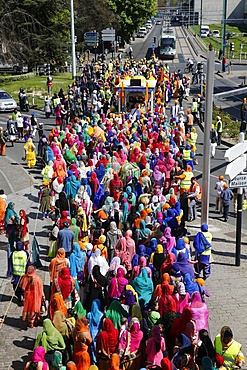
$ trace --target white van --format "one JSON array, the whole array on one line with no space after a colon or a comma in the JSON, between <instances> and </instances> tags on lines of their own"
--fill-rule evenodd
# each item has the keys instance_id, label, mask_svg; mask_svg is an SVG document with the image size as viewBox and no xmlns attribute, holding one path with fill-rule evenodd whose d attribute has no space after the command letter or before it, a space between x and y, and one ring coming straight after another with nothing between
<instances>
[{"instance_id":1,"label":"white van","mask_svg":"<svg viewBox=\"0 0 247 370\"><path fill-rule=\"evenodd\" d=\"M209 26L205 25L202 25L201 28L200 33L201 31L200 37L208 37L210 34L210 30Z\"/></svg>"}]
</instances>

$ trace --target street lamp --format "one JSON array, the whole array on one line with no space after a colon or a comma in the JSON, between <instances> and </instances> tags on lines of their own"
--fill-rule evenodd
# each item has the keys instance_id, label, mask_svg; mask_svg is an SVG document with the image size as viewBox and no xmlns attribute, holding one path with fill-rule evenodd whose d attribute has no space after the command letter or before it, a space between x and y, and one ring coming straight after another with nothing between
<instances>
[{"instance_id":1,"label":"street lamp","mask_svg":"<svg viewBox=\"0 0 247 370\"><path fill-rule=\"evenodd\" d=\"M202 12L203 4L203 0L201 0L200 5L200 24L199 22L200 26L200 35L201 37L201 33L202 21Z\"/></svg>"},{"instance_id":2,"label":"street lamp","mask_svg":"<svg viewBox=\"0 0 247 370\"><path fill-rule=\"evenodd\" d=\"M191 9L191 1L189 0L189 9L188 22L188 28L190 25L190 21L191 15L190 17Z\"/></svg>"},{"instance_id":3,"label":"street lamp","mask_svg":"<svg viewBox=\"0 0 247 370\"><path fill-rule=\"evenodd\" d=\"M75 36L74 19L74 7L73 0L70 0L70 4L71 22L71 43L72 51L71 49L72 57L72 79L74 80L76 77L76 63L75 46Z\"/></svg>"},{"instance_id":4,"label":"street lamp","mask_svg":"<svg viewBox=\"0 0 247 370\"><path fill-rule=\"evenodd\" d=\"M227 8L227 0L223 0L223 4L222 19L222 42L221 47L222 51L222 55L225 56L226 37L226 24Z\"/></svg>"}]
</instances>

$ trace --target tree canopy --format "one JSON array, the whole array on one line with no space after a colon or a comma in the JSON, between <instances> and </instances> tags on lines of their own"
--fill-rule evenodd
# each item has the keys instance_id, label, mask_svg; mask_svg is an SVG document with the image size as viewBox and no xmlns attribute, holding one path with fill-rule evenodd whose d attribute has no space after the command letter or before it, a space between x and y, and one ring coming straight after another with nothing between
<instances>
[{"instance_id":1,"label":"tree canopy","mask_svg":"<svg viewBox=\"0 0 247 370\"><path fill-rule=\"evenodd\" d=\"M48 63L53 63L59 66L64 64L70 52L70 0L10 0L6 1L0 0L0 23L1 45L0 60L5 61L22 62L26 62L32 67L39 64ZM156 0L74 0L75 33L78 39L78 47L83 41L83 36L85 32L95 30L100 31L105 28L112 27L116 29L118 35L126 39L156 12Z\"/></svg>"},{"instance_id":2,"label":"tree canopy","mask_svg":"<svg viewBox=\"0 0 247 370\"><path fill-rule=\"evenodd\" d=\"M155 0L107 0L110 6L110 7L117 16L117 20L118 20L120 27L119 33L125 38L128 38L134 31L139 29L139 27L143 25L147 20L154 16L157 10L157 1Z\"/></svg>"}]
</instances>

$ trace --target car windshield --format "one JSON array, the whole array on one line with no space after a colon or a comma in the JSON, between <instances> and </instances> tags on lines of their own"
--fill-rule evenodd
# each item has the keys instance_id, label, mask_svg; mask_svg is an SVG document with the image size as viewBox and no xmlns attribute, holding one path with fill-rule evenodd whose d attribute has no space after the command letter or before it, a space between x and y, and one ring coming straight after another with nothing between
<instances>
[{"instance_id":1,"label":"car windshield","mask_svg":"<svg viewBox=\"0 0 247 370\"><path fill-rule=\"evenodd\" d=\"M0 91L0 100L5 99L11 99L12 98L8 93L4 91Z\"/></svg>"}]
</instances>

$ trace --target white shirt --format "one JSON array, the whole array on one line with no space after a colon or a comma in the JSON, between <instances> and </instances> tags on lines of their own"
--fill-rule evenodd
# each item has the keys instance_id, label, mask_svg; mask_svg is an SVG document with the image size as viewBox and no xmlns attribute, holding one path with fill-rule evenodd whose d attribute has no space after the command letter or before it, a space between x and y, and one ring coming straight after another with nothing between
<instances>
[{"instance_id":1,"label":"white shirt","mask_svg":"<svg viewBox=\"0 0 247 370\"><path fill-rule=\"evenodd\" d=\"M221 180L222 181L217 181L215 185L215 189L218 196L220 196L223 190L224 184L226 184L225 181Z\"/></svg>"}]
</instances>

